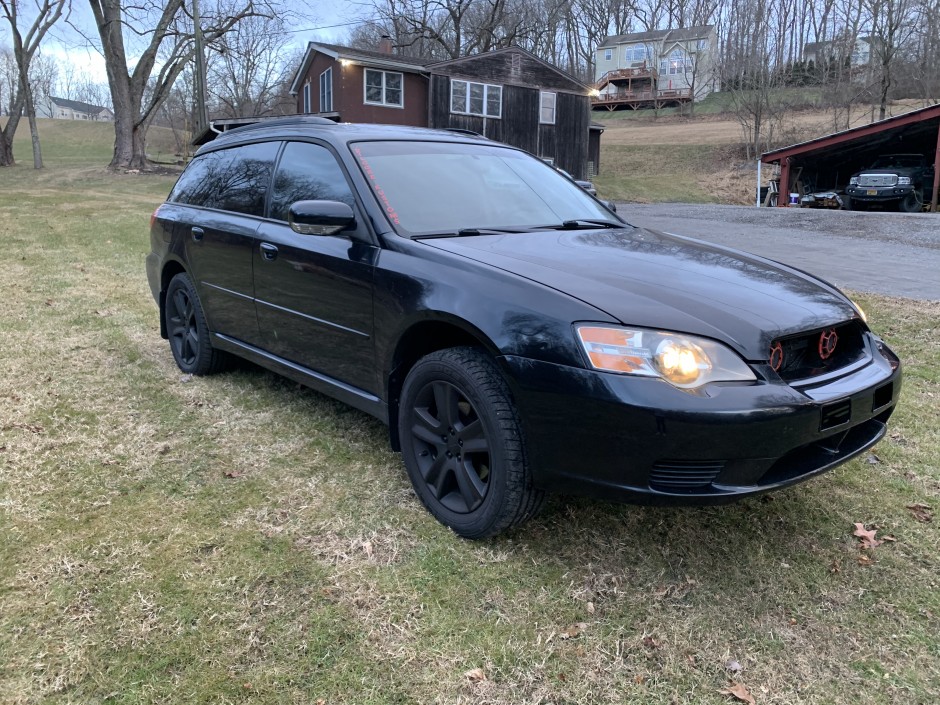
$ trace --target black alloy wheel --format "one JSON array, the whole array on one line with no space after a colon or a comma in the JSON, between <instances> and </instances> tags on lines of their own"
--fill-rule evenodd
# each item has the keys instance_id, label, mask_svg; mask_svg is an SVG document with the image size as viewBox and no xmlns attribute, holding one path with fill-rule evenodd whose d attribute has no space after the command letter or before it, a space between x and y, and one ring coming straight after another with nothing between
<instances>
[{"instance_id":1,"label":"black alloy wheel","mask_svg":"<svg viewBox=\"0 0 940 705\"><path fill-rule=\"evenodd\" d=\"M417 495L435 517L460 535L469 538L481 538L496 534L533 516L541 506L544 494L532 487L518 416L506 383L492 359L480 350L473 348L454 348L430 354L418 361L409 373L402 391L399 418L399 434L404 462Z\"/></svg>"},{"instance_id":2,"label":"black alloy wheel","mask_svg":"<svg viewBox=\"0 0 940 705\"><path fill-rule=\"evenodd\" d=\"M184 372L196 375L212 374L220 370L224 364L224 353L216 350L212 347L202 307L191 280L187 274L181 273L173 277L167 289L165 308L166 326L172 354L179 368Z\"/></svg>"}]
</instances>

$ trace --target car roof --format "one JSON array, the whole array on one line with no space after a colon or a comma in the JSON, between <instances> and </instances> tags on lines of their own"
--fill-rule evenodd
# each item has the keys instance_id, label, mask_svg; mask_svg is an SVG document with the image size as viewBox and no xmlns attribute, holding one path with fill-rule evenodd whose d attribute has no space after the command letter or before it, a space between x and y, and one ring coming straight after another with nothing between
<instances>
[{"instance_id":1,"label":"car roof","mask_svg":"<svg viewBox=\"0 0 940 705\"><path fill-rule=\"evenodd\" d=\"M196 154L238 144L266 139L284 139L314 137L336 144L343 144L356 141L381 140L406 140L439 141L497 144L478 134L465 130L433 129L417 127L379 124L349 123L337 123L327 119L314 116L293 116L272 120L268 120L226 131L199 149Z\"/></svg>"}]
</instances>

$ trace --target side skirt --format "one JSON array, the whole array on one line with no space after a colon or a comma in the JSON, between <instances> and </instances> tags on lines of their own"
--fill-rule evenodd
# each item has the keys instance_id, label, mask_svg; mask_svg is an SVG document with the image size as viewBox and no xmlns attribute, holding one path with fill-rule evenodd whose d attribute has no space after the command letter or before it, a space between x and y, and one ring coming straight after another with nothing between
<instances>
[{"instance_id":1,"label":"side skirt","mask_svg":"<svg viewBox=\"0 0 940 705\"><path fill-rule=\"evenodd\" d=\"M313 389L371 415L388 424L389 420L387 404L377 397L363 390L277 356L261 349L222 334L213 333L213 346L237 356L241 357L303 385Z\"/></svg>"}]
</instances>

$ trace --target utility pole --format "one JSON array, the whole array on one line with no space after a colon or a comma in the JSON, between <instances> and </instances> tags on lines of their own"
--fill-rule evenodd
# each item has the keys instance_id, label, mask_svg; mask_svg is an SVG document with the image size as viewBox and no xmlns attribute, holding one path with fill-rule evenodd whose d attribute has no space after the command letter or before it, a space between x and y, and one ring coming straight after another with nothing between
<instances>
[{"instance_id":1,"label":"utility pole","mask_svg":"<svg viewBox=\"0 0 940 705\"><path fill-rule=\"evenodd\" d=\"M209 125L206 101L206 72L203 41L199 8L199 0L192 0L192 9L194 25L195 59L196 79L194 83L195 98L196 106L194 135L201 134Z\"/></svg>"}]
</instances>

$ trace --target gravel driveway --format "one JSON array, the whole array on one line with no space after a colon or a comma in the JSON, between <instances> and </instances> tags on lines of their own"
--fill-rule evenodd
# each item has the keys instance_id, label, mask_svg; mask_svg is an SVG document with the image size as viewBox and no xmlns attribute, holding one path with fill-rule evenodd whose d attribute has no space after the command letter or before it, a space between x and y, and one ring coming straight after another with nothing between
<instances>
[{"instance_id":1,"label":"gravel driveway","mask_svg":"<svg viewBox=\"0 0 940 705\"><path fill-rule=\"evenodd\" d=\"M618 204L619 214L632 224L698 238L734 247L784 262L817 275L841 287L860 291L927 300L940 300L940 214L913 214L748 207L738 206L676 204Z\"/></svg>"}]
</instances>

